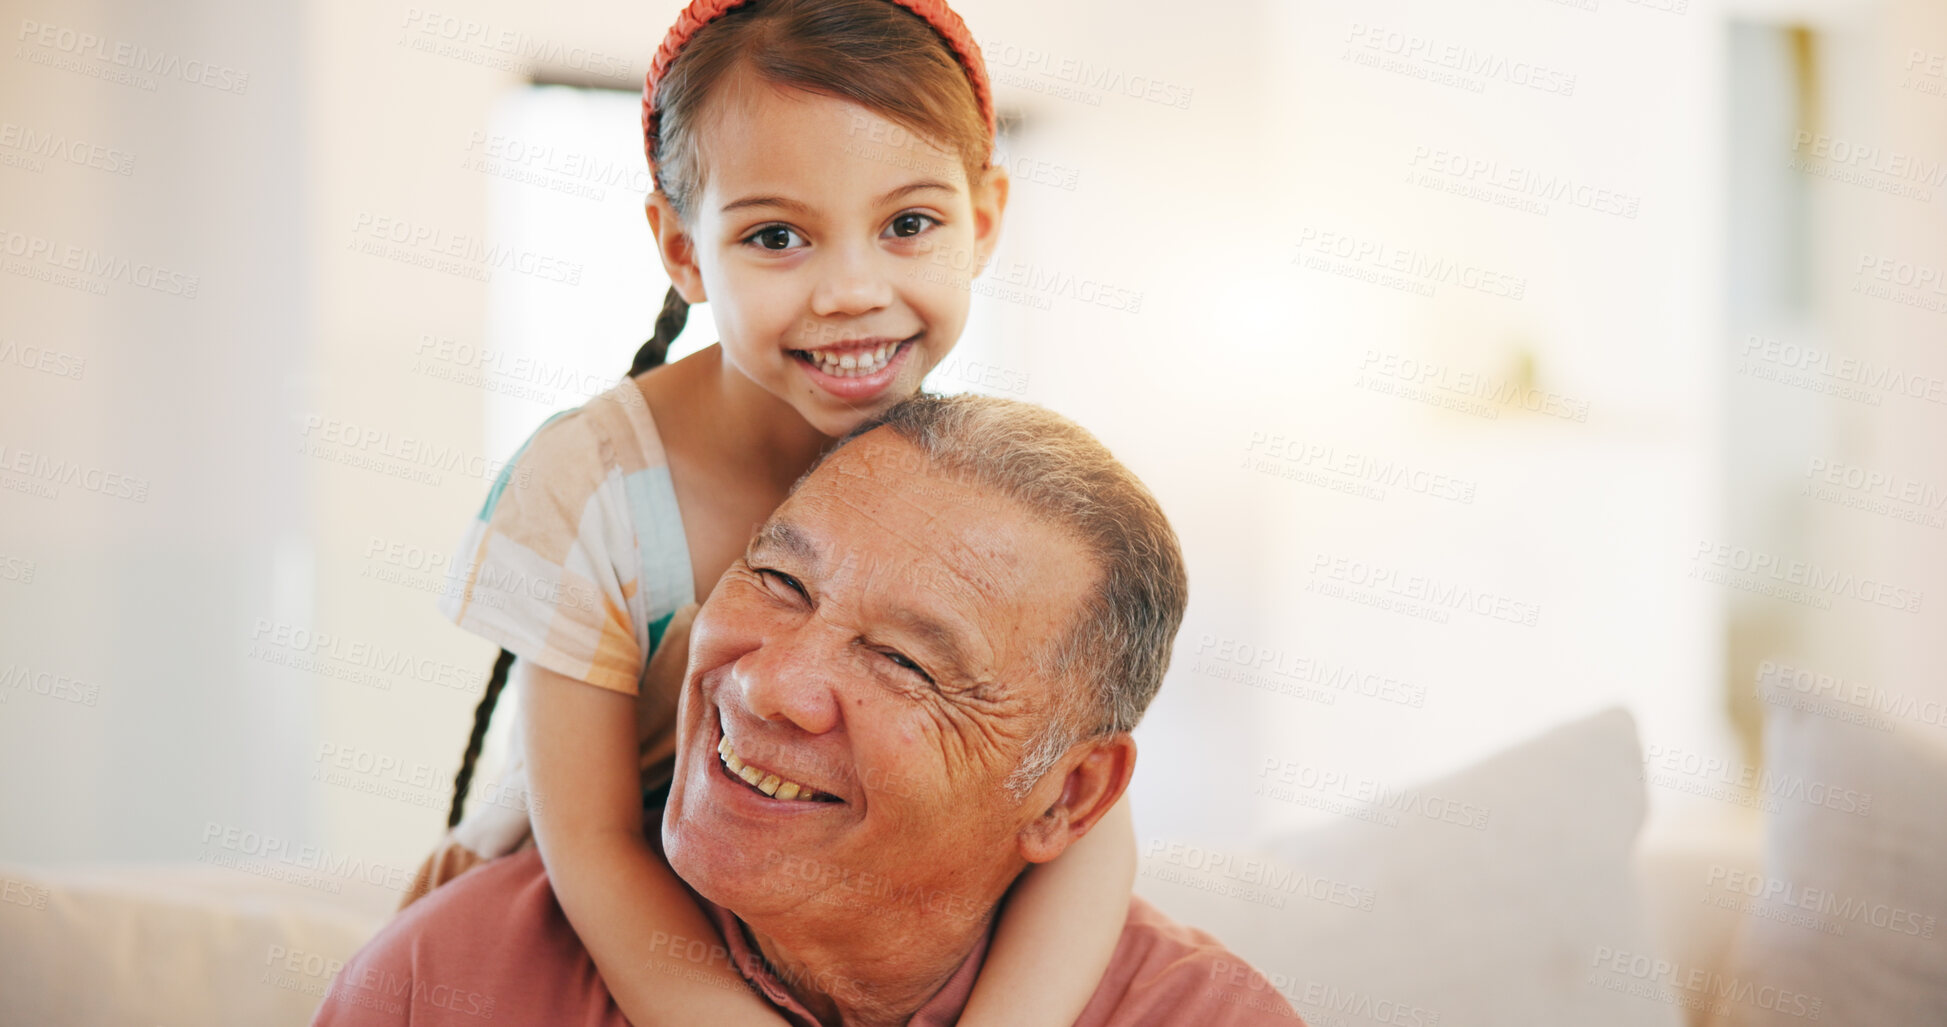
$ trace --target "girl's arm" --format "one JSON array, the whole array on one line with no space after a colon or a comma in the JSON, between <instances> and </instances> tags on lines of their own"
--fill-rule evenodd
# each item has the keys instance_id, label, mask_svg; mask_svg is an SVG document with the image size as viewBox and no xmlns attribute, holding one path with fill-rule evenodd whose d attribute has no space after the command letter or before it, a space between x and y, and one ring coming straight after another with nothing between
<instances>
[{"instance_id":1,"label":"girl's arm","mask_svg":"<svg viewBox=\"0 0 1947 1027\"><path fill-rule=\"evenodd\" d=\"M1122 932L1130 900L1136 866L1136 846L1126 793L1087 834L1050 862L1029 868L1018 882L1003 911L995 937L960 1023L965 1027L996 1025L1071 1025L1082 1014L1107 968Z\"/></svg>"},{"instance_id":2,"label":"girl's arm","mask_svg":"<svg viewBox=\"0 0 1947 1027\"><path fill-rule=\"evenodd\" d=\"M725 957L717 931L645 837L638 759L636 698L593 686L517 659L522 729L532 788L540 801L532 804L535 839L561 908L593 959L619 1009L633 1024L697 1023L775 1026L786 1021L756 994ZM668 942L675 938L704 940L714 955L699 963L683 957L690 947Z\"/></svg>"}]
</instances>

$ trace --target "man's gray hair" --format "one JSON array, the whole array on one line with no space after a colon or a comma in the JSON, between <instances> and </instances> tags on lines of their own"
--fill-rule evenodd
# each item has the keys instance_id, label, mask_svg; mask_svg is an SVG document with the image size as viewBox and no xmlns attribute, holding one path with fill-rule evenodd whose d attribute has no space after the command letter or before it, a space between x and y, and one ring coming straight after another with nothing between
<instances>
[{"instance_id":1,"label":"man's gray hair","mask_svg":"<svg viewBox=\"0 0 1947 1027\"><path fill-rule=\"evenodd\" d=\"M1061 703L1004 786L1019 800L1073 744L1133 729L1160 687L1187 602L1187 578L1178 539L1150 490L1085 429L1055 412L1024 402L977 395L939 396L920 393L850 430L825 456L868 432L884 427L919 449L931 471L1011 499L1081 542L1099 570L1098 580L1062 640L1034 658L1038 671L1050 681L1078 686L1073 701Z\"/></svg>"}]
</instances>

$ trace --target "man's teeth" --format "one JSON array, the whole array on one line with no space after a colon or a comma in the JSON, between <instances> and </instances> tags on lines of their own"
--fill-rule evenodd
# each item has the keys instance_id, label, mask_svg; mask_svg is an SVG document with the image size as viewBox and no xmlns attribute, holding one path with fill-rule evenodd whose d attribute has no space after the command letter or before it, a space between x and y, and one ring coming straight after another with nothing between
<instances>
[{"instance_id":1,"label":"man's teeth","mask_svg":"<svg viewBox=\"0 0 1947 1027\"><path fill-rule=\"evenodd\" d=\"M749 784L768 795L781 800L814 801L822 797L815 790L747 764L736 755L727 738L723 736L720 740L718 751L721 759L732 772Z\"/></svg>"},{"instance_id":2,"label":"man's teeth","mask_svg":"<svg viewBox=\"0 0 1947 1027\"><path fill-rule=\"evenodd\" d=\"M853 377L869 375L884 370L901 343L887 343L870 350L850 350L841 354L831 351L801 351L813 364L826 373L841 377Z\"/></svg>"}]
</instances>

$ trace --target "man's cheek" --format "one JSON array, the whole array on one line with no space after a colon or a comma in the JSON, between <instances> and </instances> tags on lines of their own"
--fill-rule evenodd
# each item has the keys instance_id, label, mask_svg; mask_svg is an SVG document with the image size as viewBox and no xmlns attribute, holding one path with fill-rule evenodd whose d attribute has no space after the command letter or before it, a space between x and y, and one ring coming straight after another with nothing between
<instances>
[{"instance_id":1,"label":"man's cheek","mask_svg":"<svg viewBox=\"0 0 1947 1027\"><path fill-rule=\"evenodd\" d=\"M941 755L934 758L944 765L946 789L955 796L985 795L1001 791L1004 783L1015 771L1033 739L1026 729L1029 718L1010 711L994 711L992 703L978 704L968 698L936 696L926 704L932 744Z\"/></svg>"}]
</instances>

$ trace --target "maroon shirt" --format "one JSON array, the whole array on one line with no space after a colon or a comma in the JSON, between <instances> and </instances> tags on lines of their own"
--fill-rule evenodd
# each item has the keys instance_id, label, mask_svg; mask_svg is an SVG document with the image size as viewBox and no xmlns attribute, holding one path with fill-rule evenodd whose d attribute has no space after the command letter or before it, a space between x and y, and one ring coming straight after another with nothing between
<instances>
[{"instance_id":1,"label":"maroon shirt","mask_svg":"<svg viewBox=\"0 0 1947 1027\"><path fill-rule=\"evenodd\" d=\"M335 978L313 1026L543 1024L567 1027L629 1027L555 900L537 850L530 848L473 868L409 907L362 948ZM1140 898L1134 898L1112 961L1076 1027L1172 1024L1303 1027L1291 1006L1254 971L1209 934L1170 921ZM819 1025L756 957L732 913L707 901L703 904L721 937L668 942L670 949L691 951L700 970L725 955L786 1019L800 1027ZM947 982L908 1021L917 1027L947 1027L956 1021L975 985L991 935L991 928Z\"/></svg>"}]
</instances>

